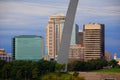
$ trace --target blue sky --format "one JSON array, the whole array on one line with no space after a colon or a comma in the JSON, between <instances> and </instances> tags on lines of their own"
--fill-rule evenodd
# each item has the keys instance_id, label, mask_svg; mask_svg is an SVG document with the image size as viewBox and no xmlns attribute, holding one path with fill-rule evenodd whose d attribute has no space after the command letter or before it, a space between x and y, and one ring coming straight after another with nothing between
<instances>
[{"instance_id":1,"label":"blue sky","mask_svg":"<svg viewBox=\"0 0 120 80\"><path fill-rule=\"evenodd\" d=\"M57 13L61 13L66 14L67 9L69 1L70 0L0 0L0 48L5 48L5 49L7 53L11 53L12 47L11 49L12 43L12 37L16 36L17 35L25 35L23 34L30 35L40 35L44 37L45 37L45 28L46 28L49 16ZM83 28L83 24L88 23L100 23L105 24L105 49L113 55L115 53L117 53L118 57L120 57L120 0L79 0L79 3L76 15L75 23L79 25L81 30Z\"/></svg>"}]
</instances>

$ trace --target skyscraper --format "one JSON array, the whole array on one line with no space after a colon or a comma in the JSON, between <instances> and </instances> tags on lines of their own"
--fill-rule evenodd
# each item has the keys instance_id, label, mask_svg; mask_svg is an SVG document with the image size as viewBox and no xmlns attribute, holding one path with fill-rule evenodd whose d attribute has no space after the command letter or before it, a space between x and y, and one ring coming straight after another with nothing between
<instances>
[{"instance_id":1,"label":"skyscraper","mask_svg":"<svg viewBox=\"0 0 120 80\"><path fill-rule=\"evenodd\" d=\"M46 30L46 42L47 52L49 56L50 59L56 59L58 54L59 48L60 50L60 45L62 33L64 27L65 17L63 14L57 14L50 16ZM78 29L78 25L73 25L74 27L73 28L71 40L71 44L76 44L76 34Z\"/></svg>"},{"instance_id":2,"label":"skyscraper","mask_svg":"<svg viewBox=\"0 0 120 80\"><path fill-rule=\"evenodd\" d=\"M99 58L104 58L104 25L102 24L98 24L95 23L91 24L85 24L84 27L84 44L85 50L84 59L87 60Z\"/></svg>"},{"instance_id":3,"label":"skyscraper","mask_svg":"<svg viewBox=\"0 0 120 80\"><path fill-rule=\"evenodd\" d=\"M84 32L81 30L79 30L77 34L77 44L81 44L79 45L83 46L83 38Z\"/></svg>"},{"instance_id":4,"label":"skyscraper","mask_svg":"<svg viewBox=\"0 0 120 80\"><path fill-rule=\"evenodd\" d=\"M13 38L13 60L31 60L36 61L42 59L44 54L44 41L42 37L41 36L29 35L24 35L20 36L17 36Z\"/></svg>"}]
</instances>

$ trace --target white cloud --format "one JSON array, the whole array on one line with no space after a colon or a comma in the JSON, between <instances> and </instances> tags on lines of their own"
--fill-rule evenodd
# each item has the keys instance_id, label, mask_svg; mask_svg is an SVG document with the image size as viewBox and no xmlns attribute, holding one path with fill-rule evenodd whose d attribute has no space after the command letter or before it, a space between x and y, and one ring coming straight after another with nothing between
<instances>
[{"instance_id":1,"label":"white cloud","mask_svg":"<svg viewBox=\"0 0 120 80\"><path fill-rule=\"evenodd\" d=\"M50 5L46 4L35 3L23 2L1 2L0 5L1 10L0 11L2 13L13 13L26 15L29 16L27 15L33 16L31 15L36 16L40 16L51 15L49 14L60 10L62 9L62 6L61 9L59 7L59 5L57 9L54 5L55 4L52 5L51 3Z\"/></svg>"},{"instance_id":2,"label":"white cloud","mask_svg":"<svg viewBox=\"0 0 120 80\"><path fill-rule=\"evenodd\" d=\"M63 3L57 3L59 5L56 5L56 3L48 2L44 3L41 2L37 3L28 2L20 1L1 1L0 4L0 24L7 25L11 25L15 26L20 25L18 26L22 25L20 26L35 24L39 22L37 21L41 22L38 24L44 24L46 22L47 24L48 18L49 16L55 13L66 13L68 4L66 3L61 4ZM113 17L120 17L120 6L114 6L116 5L110 6L104 6L100 7L92 6L79 5L78 10L77 16L81 15L86 16L105 16L110 17L108 16Z\"/></svg>"},{"instance_id":3,"label":"white cloud","mask_svg":"<svg viewBox=\"0 0 120 80\"><path fill-rule=\"evenodd\" d=\"M120 6L112 6L98 7L91 7L83 6L80 8L78 8L78 13L81 14L91 15L92 16L94 15L97 16L95 15L100 16L114 16L112 17L119 16L120 18Z\"/></svg>"},{"instance_id":4,"label":"white cloud","mask_svg":"<svg viewBox=\"0 0 120 80\"><path fill-rule=\"evenodd\" d=\"M1 1L0 4L0 24L7 25L14 25L12 26L18 25L20 26L33 24L38 23L38 21L42 23L47 22L49 16L55 13L60 13L61 11L61 13L65 11L65 9L68 10L63 6L60 7L60 6L55 7L54 4L48 4L36 3L24 2L20 2L16 1L18 2L8 1Z\"/></svg>"}]
</instances>

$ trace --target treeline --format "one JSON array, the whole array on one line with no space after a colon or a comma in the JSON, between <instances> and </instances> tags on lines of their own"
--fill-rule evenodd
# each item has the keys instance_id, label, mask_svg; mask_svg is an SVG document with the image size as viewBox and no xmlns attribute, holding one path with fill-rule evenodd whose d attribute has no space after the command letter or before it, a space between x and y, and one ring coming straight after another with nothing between
<instances>
[{"instance_id":1,"label":"treeline","mask_svg":"<svg viewBox=\"0 0 120 80\"><path fill-rule=\"evenodd\" d=\"M113 60L109 61L107 61L103 59L93 59L85 62L83 61L78 61L69 63L68 66L68 71L86 71L97 70L105 68L120 68L120 66L119 66L117 61Z\"/></svg>"},{"instance_id":2,"label":"treeline","mask_svg":"<svg viewBox=\"0 0 120 80\"><path fill-rule=\"evenodd\" d=\"M6 62L2 60L0 60L0 80L6 80L4 79L13 80L38 80L36 79L40 80L42 78L40 77L47 73L55 72L60 73L58 72L64 71L65 67L65 64L61 64L63 65L56 63L58 62L52 61L47 61L43 60L37 61L18 61ZM112 60L108 62L106 60L102 59L97 59L95 60L90 60L86 62L81 61L77 61L69 63L68 66L68 71L87 71L101 69L104 67L108 67L108 66L112 68L119 67L116 61L114 60Z\"/></svg>"},{"instance_id":3,"label":"treeline","mask_svg":"<svg viewBox=\"0 0 120 80\"><path fill-rule=\"evenodd\" d=\"M56 62L52 62L41 60L37 62L33 61L19 61L7 62L0 60L0 75L1 73L0 78L1 78L0 80L3 79L3 80L7 79L12 80L36 80L42 75L43 75L48 72L53 72L56 70L54 69L59 69L59 68L55 68L57 64Z\"/></svg>"}]
</instances>

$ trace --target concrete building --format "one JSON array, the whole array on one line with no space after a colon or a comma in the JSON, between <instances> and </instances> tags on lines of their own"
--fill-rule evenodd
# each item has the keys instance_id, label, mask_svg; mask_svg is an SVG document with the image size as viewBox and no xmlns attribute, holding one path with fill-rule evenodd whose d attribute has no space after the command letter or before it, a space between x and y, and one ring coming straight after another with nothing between
<instances>
[{"instance_id":1,"label":"concrete building","mask_svg":"<svg viewBox=\"0 0 120 80\"><path fill-rule=\"evenodd\" d=\"M108 61L110 61L112 58L111 54L107 51L105 51L105 59Z\"/></svg>"},{"instance_id":2,"label":"concrete building","mask_svg":"<svg viewBox=\"0 0 120 80\"><path fill-rule=\"evenodd\" d=\"M83 40L84 32L81 30L79 30L77 34L77 44L81 44L79 45L84 46L83 44Z\"/></svg>"},{"instance_id":3,"label":"concrete building","mask_svg":"<svg viewBox=\"0 0 120 80\"><path fill-rule=\"evenodd\" d=\"M0 60L4 60L8 62L11 62L12 60L12 55L7 53L5 53L5 49L3 48L1 49L0 50Z\"/></svg>"},{"instance_id":4,"label":"concrete building","mask_svg":"<svg viewBox=\"0 0 120 80\"><path fill-rule=\"evenodd\" d=\"M37 61L43 58L44 54L44 41L43 37L39 36L31 35L22 35L20 36L15 36L13 39L13 47L12 45L13 49L13 60L30 60Z\"/></svg>"},{"instance_id":5,"label":"concrete building","mask_svg":"<svg viewBox=\"0 0 120 80\"><path fill-rule=\"evenodd\" d=\"M60 48L60 44L63 30L65 21L65 16L62 14L57 14L50 16L46 30L46 43L47 51L49 58L49 59L53 59L57 60L57 56ZM76 36L78 28L78 25L73 25L73 28L71 40L71 44L76 44Z\"/></svg>"},{"instance_id":6,"label":"concrete building","mask_svg":"<svg viewBox=\"0 0 120 80\"><path fill-rule=\"evenodd\" d=\"M12 55L10 54L3 54L5 55L0 55L0 60L4 60L8 62L11 62L12 60Z\"/></svg>"},{"instance_id":7,"label":"concrete building","mask_svg":"<svg viewBox=\"0 0 120 80\"><path fill-rule=\"evenodd\" d=\"M6 49L2 48L0 50L0 55L5 55L5 50Z\"/></svg>"},{"instance_id":8,"label":"concrete building","mask_svg":"<svg viewBox=\"0 0 120 80\"><path fill-rule=\"evenodd\" d=\"M104 58L104 25L102 24L98 24L94 23L92 24L85 24L84 27L84 42L85 52L84 56L85 60L95 59L100 58Z\"/></svg>"},{"instance_id":9,"label":"concrete building","mask_svg":"<svg viewBox=\"0 0 120 80\"><path fill-rule=\"evenodd\" d=\"M75 44L77 45L70 45L69 54L69 62L74 61L84 61L84 49L86 49L79 44Z\"/></svg>"}]
</instances>

